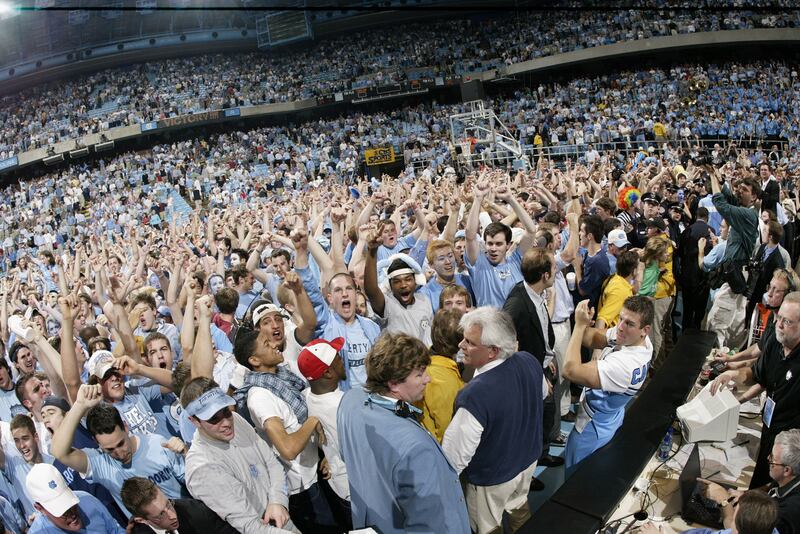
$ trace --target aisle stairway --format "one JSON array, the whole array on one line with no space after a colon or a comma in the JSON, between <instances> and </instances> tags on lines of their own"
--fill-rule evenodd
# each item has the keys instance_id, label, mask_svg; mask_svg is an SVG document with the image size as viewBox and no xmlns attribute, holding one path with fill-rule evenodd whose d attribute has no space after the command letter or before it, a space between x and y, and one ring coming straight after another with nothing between
<instances>
[{"instance_id":1,"label":"aisle stairway","mask_svg":"<svg viewBox=\"0 0 800 534\"><path fill-rule=\"evenodd\" d=\"M172 200L172 205L171 210L168 210L167 216L167 220L170 221L174 218L180 223L184 224L187 223L193 210L186 200L174 189L171 189L169 195Z\"/></svg>"}]
</instances>

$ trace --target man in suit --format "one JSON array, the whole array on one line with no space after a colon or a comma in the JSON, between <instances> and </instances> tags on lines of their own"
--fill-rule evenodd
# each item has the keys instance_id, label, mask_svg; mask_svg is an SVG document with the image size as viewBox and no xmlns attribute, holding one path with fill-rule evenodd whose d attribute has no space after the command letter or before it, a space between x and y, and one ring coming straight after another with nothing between
<instances>
[{"instance_id":1,"label":"man in suit","mask_svg":"<svg viewBox=\"0 0 800 534\"><path fill-rule=\"evenodd\" d=\"M748 300L745 313L745 325L749 328L751 316L755 308L762 298L772 277L775 270L785 267L788 254L779 244L783 235L783 228L777 221L769 221L766 225L766 240L758 248L753 255L748 280Z\"/></svg>"},{"instance_id":2,"label":"man in suit","mask_svg":"<svg viewBox=\"0 0 800 534\"><path fill-rule=\"evenodd\" d=\"M696 221L682 232L677 250L679 257L678 280L682 292L683 304L682 329L684 331L690 328L699 328L705 314L709 293L709 287L707 277L698 264L697 257L699 239L704 238L708 239L712 230L708 223L709 213L706 207L698 207L696 213Z\"/></svg>"},{"instance_id":3,"label":"man in suit","mask_svg":"<svg viewBox=\"0 0 800 534\"><path fill-rule=\"evenodd\" d=\"M521 266L524 281L514 287L506 301L503 308L512 318L516 330L519 350L531 353L537 359L544 369L546 398L544 402L543 420L543 445L539 465L548 466L558 466L564 463L563 459L549 454L549 446L553 438L560 438L558 431L553 431L556 413L556 409L552 386L557 383L558 371L553 351L555 337L550 318L550 310L554 309L555 292L551 290L556 276L557 266L552 252L545 248L535 248L529 250L523 258ZM541 489L541 481L535 481L532 486L534 490ZM564 445L563 441L555 442L559 445Z\"/></svg>"},{"instance_id":4,"label":"man in suit","mask_svg":"<svg viewBox=\"0 0 800 534\"><path fill-rule=\"evenodd\" d=\"M337 417L341 452L347 466L352 509L353 529L372 527L384 534L399 534L412 531L461 534L470 531L464 496L457 473L448 461L437 440L418 423L416 418L422 412L411 404L421 400L430 377L425 371L431 360L427 347L418 339L405 334L385 333L375 342L366 358L367 379L364 387L357 387L346 392L340 404Z\"/></svg>"},{"instance_id":5,"label":"man in suit","mask_svg":"<svg viewBox=\"0 0 800 534\"><path fill-rule=\"evenodd\" d=\"M172 500L167 498L154 482L144 477L131 477L124 482L121 491L122 502L132 514L130 534L154 534L162 531L168 534L200 534L206 532L213 532L219 534L235 534L239 532L224 521L201 501L189 498Z\"/></svg>"}]
</instances>

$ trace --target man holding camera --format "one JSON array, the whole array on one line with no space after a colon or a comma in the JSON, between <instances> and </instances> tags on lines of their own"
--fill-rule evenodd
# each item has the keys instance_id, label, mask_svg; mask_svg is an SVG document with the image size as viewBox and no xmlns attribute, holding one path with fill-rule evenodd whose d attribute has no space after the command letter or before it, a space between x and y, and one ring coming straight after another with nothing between
<instances>
[{"instance_id":1,"label":"man holding camera","mask_svg":"<svg viewBox=\"0 0 800 534\"><path fill-rule=\"evenodd\" d=\"M739 347L745 340L744 315L747 301L746 294L747 287L742 270L753 252L758 232L758 214L753 207L761 192L760 186L757 181L751 178L744 179L735 186L736 196L731 192L729 183L720 186L718 170L712 168L711 179L714 206L730 227L723 263L725 281L717 293L712 307L708 315L708 328L717 335L719 346Z\"/></svg>"}]
</instances>

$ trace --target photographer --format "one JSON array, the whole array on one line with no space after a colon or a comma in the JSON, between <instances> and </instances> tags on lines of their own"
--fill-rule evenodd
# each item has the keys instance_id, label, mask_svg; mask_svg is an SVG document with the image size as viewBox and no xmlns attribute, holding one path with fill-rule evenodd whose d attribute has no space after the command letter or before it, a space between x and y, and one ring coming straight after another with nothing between
<instances>
[{"instance_id":1,"label":"photographer","mask_svg":"<svg viewBox=\"0 0 800 534\"><path fill-rule=\"evenodd\" d=\"M744 341L745 328L744 315L747 300L745 295L747 288L743 273L744 266L752 255L758 232L758 217L754 205L760 194L761 190L757 181L747 177L735 186L735 196L731 191L731 187L726 181L723 187L720 183L720 172L716 169L711 169L712 198L714 206L730 227L727 243L723 260L724 282L717 293L712 307L708 315L708 328L717 335L719 346L739 347Z\"/></svg>"}]
</instances>

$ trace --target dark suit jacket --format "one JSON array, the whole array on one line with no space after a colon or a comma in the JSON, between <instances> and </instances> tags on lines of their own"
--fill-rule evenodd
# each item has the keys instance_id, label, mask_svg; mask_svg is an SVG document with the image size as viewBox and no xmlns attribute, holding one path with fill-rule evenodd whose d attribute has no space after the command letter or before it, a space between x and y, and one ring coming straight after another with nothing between
<instances>
[{"instance_id":1,"label":"dark suit jacket","mask_svg":"<svg viewBox=\"0 0 800 534\"><path fill-rule=\"evenodd\" d=\"M548 319L548 334L546 338L541 326L534 304L527 293L524 282L520 282L513 288L502 308L511 315L517 334L517 338L519 346L518 350L529 352L543 365L547 348L552 349L555 340L552 328Z\"/></svg>"},{"instance_id":2,"label":"dark suit jacket","mask_svg":"<svg viewBox=\"0 0 800 534\"><path fill-rule=\"evenodd\" d=\"M780 197L780 186L776 180L769 180L762 192L761 197L761 210L770 209L772 213L777 215L777 207Z\"/></svg>"},{"instance_id":3,"label":"dark suit jacket","mask_svg":"<svg viewBox=\"0 0 800 534\"><path fill-rule=\"evenodd\" d=\"M676 277L683 288L695 288L699 287L705 283L706 277L699 267L697 262L698 252L698 242L701 237L708 238L710 227L705 221L699 220L685 229L680 238L678 250L678 254L680 258L679 269ZM710 246L707 242L706 249L707 254L710 250Z\"/></svg>"},{"instance_id":4,"label":"dark suit jacket","mask_svg":"<svg viewBox=\"0 0 800 534\"><path fill-rule=\"evenodd\" d=\"M178 499L173 501L179 521L178 533L183 534L238 534L237 530L224 521L201 501L194 499L188 498L186 499ZM136 523L132 530L132 534L155 534L154 530L146 524Z\"/></svg>"},{"instance_id":5,"label":"dark suit jacket","mask_svg":"<svg viewBox=\"0 0 800 534\"><path fill-rule=\"evenodd\" d=\"M751 271L748 285L752 288L749 301L757 303L761 301L762 297L768 286L772 278L773 272L777 269L785 267L784 259L780 252L780 249L776 249L769 256L758 273ZM766 246L763 244L758 247L753 257L760 260L763 256Z\"/></svg>"}]
</instances>

